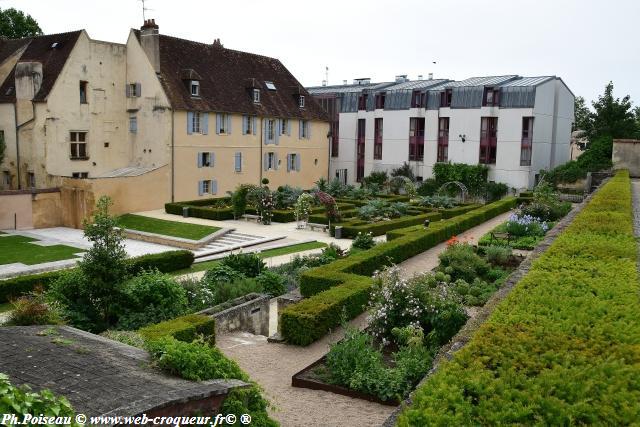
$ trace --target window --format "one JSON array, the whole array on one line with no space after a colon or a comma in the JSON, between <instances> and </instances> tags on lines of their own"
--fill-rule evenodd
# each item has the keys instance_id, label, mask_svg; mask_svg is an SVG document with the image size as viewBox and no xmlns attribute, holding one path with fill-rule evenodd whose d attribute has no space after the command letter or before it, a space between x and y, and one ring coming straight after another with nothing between
<instances>
[{"instance_id":1,"label":"window","mask_svg":"<svg viewBox=\"0 0 640 427\"><path fill-rule=\"evenodd\" d=\"M218 113L216 116L216 133L221 134L231 134L231 115L226 113Z\"/></svg>"},{"instance_id":2,"label":"window","mask_svg":"<svg viewBox=\"0 0 640 427\"><path fill-rule=\"evenodd\" d=\"M376 118L374 124L374 160L381 160L382 158L383 129L383 118Z\"/></svg>"},{"instance_id":3,"label":"window","mask_svg":"<svg viewBox=\"0 0 640 427\"><path fill-rule=\"evenodd\" d=\"M415 117L410 119L409 148L409 160L416 161L423 161L424 157L424 140L425 122L425 118Z\"/></svg>"},{"instance_id":4,"label":"window","mask_svg":"<svg viewBox=\"0 0 640 427\"><path fill-rule=\"evenodd\" d=\"M199 97L200 95L200 86L199 81L195 80L191 80L190 83L190 90L191 96L195 97Z\"/></svg>"},{"instance_id":5,"label":"window","mask_svg":"<svg viewBox=\"0 0 640 427\"><path fill-rule=\"evenodd\" d=\"M84 160L88 159L88 156L86 146L86 140L87 132L79 132L75 131L70 133L70 158L73 160Z\"/></svg>"},{"instance_id":6,"label":"window","mask_svg":"<svg viewBox=\"0 0 640 427\"><path fill-rule=\"evenodd\" d=\"M276 87L274 83L270 81L265 81L264 83L268 90L276 91Z\"/></svg>"},{"instance_id":7,"label":"window","mask_svg":"<svg viewBox=\"0 0 640 427\"><path fill-rule=\"evenodd\" d=\"M305 106L305 97L304 95L300 95L298 99L298 102L299 108L304 108Z\"/></svg>"},{"instance_id":8,"label":"window","mask_svg":"<svg viewBox=\"0 0 640 427\"><path fill-rule=\"evenodd\" d=\"M300 135L299 133L300 138L309 139L310 137L309 121L307 120L300 120L299 124L300 130L299 129Z\"/></svg>"},{"instance_id":9,"label":"window","mask_svg":"<svg viewBox=\"0 0 640 427\"><path fill-rule=\"evenodd\" d=\"M452 89L446 89L445 91L441 92L441 98L440 107L450 107L452 102Z\"/></svg>"},{"instance_id":10,"label":"window","mask_svg":"<svg viewBox=\"0 0 640 427\"><path fill-rule=\"evenodd\" d=\"M129 117L129 132L133 133L137 133L137 116L133 115Z\"/></svg>"},{"instance_id":11,"label":"window","mask_svg":"<svg viewBox=\"0 0 640 427\"><path fill-rule=\"evenodd\" d=\"M299 166L298 157L297 153L290 153L292 154L288 154L287 165L287 171L299 171Z\"/></svg>"},{"instance_id":12,"label":"window","mask_svg":"<svg viewBox=\"0 0 640 427\"><path fill-rule=\"evenodd\" d=\"M210 193L210 189L211 185L210 181L206 180L200 182L202 182L202 192L203 194L207 194Z\"/></svg>"},{"instance_id":13,"label":"window","mask_svg":"<svg viewBox=\"0 0 640 427\"><path fill-rule=\"evenodd\" d=\"M235 167L235 172L241 172L242 170L242 152L236 152L235 155L234 159Z\"/></svg>"},{"instance_id":14,"label":"window","mask_svg":"<svg viewBox=\"0 0 640 427\"><path fill-rule=\"evenodd\" d=\"M364 176L365 156L365 147L366 123L366 119L358 119L357 128L357 136L356 153L357 157L356 162L356 181L361 182Z\"/></svg>"},{"instance_id":15,"label":"window","mask_svg":"<svg viewBox=\"0 0 640 427\"><path fill-rule=\"evenodd\" d=\"M127 85L126 96L129 97L140 97L141 95L141 84L139 83L131 83Z\"/></svg>"},{"instance_id":16,"label":"window","mask_svg":"<svg viewBox=\"0 0 640 427\"><path fill-rule=\"evenodd\" d=\"M449 133L449 129L450 119L447 117L441 117L439 120L438 138L437 157L437 162L448 162L448 149Z\"/></svg>"},{"instance_id":17,"label":"window","mask_svg":"<svg viewBox=\"0 0 640 427\"><path fill-rule=\"evenodd\" d=\"M277 165L276 164L276 156L274 152L271 152L267 153L267 162L266 169L269 170L275 170Z\"/></svg>"},{"instance_id":18,"label":"window","mask_svg":"<svg viewBox=\"0 0 640 427\"><path fill-rule=\"evenodd\" d=\"M289 133L289 129L288 128L289 124L288 119L281 119L280 122L280 134L282 135L286 135Z\"/></svg>"},{"instance_id":19,"label":"window","mask_svg":"<svg viewBox=\"0 0 640 427\"><path fill-rule=\"evenodd\" d=\"M483 106L498 106L499 104L499 89L497 89L492 87L488 87L484 89L483 102Z\"/></svg>"},{"instance_id":20,"label":"window","mask_svg":"<svg viewBox=\"0 0 640 427\"><path fill-rule=\"evenodd\" d=\"M197 133L201 133L201 113L199 112L193 112L192 115L192 122L191 124L192 132Z\"/></svg>"},{"instance_id":21,"label":"window","mask_svg":"<svg viewBox=\"0 0 640 427\"><path fill-rule=\"evenodd\" d=\"M215 180L201 180L203 181L198 181L198 194L201 196L205 194L217 194L217 181Z\"/></svg>"},{"instance_id":22,"label":"window","mask_svg":"<svg viewBox=\"0 0 640 427\"><path fill-rule=\"evenodd\" d=\"M215 154L211 152L199 152L198 155L198 160L197 164L199 168L204 167L213 167L215 162Z\"/></svg>"},{"instance_id":23,"label":"window","mask_svg":"<svg viewBox=\"0 0 640 427\"><path fill-rule=\"evenodd\" d=\"M3 179L2 181L4 186L10 186L11 184L11 176L9 171L3 171Z\"/></svg>"},{"instance_id":24,"label":"window","mask_svg":"<svg viewBox=\"0 0 640 427\"><path fill-rule=\"evenodd\" d=\"M86 104L87 102L87 90L88 82L84 81L80 81L79 87L80 97L80 103L82 104Z\"/></svg>"},{"instance_id":25,"label":"window","mask_svg":"<svg viewBox=\"0 0 640 427\"><path fill-rule=\"evenodd\" d=\"M375 108L378 109L384 109L385 105L386 95L385 91L381 93L375 95Z\"/></svg>"},{"instance_id":26,"label":"window","mask_svg":"<svg viewBox=\"0 0 640 427\"><path fill-rule=\"evenodd\" d=\"M81 179L88 178L88 172L73 172L72 174L72 178Z\"/></svg>"},{"instance_id":27,"label":"window","mask_svg":"<svg viewBox=\"0 0 640 427\"><path fill-rule=\"evenodd\" d=\"M347 176L348 170L346 169L337 169L335 175L335 179L336 177L339 181L340 182L345 185L347 184Z\"/></svg>"},{"instance_id":28,"label":"window","mask_svg":"<svg viewBox=\"0 0 640 427\"><path fill-rule=\"evenodd\" d=\"M368 95L369 94L361 94L359 98L358 105L358 110L366 110Z\"/></svg>"},{"instance_id":29,"label":"window","mask_svg":"<svg viewBox=\"0 0 640 427\"><path fill-rule=\"evenodd\" d=\"M532 141L533 127L534 117L523 117L522 126L521 152L520 159L520 166L531 166L532 150Z\"/></svg>"},{"instance_id":30,"label":"window","mask_svg":"<svg viewBox=\"0 0 640 427\"><path fill-rule=\"evenodd\" d=\"M260 89L253 89L253 102L256 103L260 103Z\"/></svg>"},{"instance_id":31,"label":"window","mask_svg":"<svg viewBox=\"0 0 640 427\"><path fill-rule=\"evenodd\" d=\"M415 90L412 94L412 98L411 107L414 108L421 108L425 106L425 100L426 94L422 92L419 90Z\"/></svg>"},{"instance_id":32,"label":"window","mask_svg":"<svg viewBox=\"0 0 640 427\"><path fill-rule=\"evenodd\" d=\"M30 188L34 188L36 187L35 174L32 172L28 172L27 176L28 180L28 185Z\"/></svg>"},{"instance_id":33,"label":"window","mask_svg":"<svg viewBox=\"0 0 640 427\"><path fill-rule=\"evenodd\" d=\"M269 142L270 140L272 144L275 140L276 134L275 130L276 126L275 121L274 119L268 119L266 122L266 144L271 143Z\"/></svg>"},{"instance_id":34,"label":"window","mask_svg":"<svg viewBox=\"0 0 640 427\"><path fill-rule=\"evenodd\" d=\"M494 117L481 117L480 151L479 162L483 164L496 164L497 144L497 126L498 118Z\"/></svg>"},{"instance_id":35,"label":"window","mask_svg":"<svg viewBox=\"0 0 640 427\"><path fill-rule=\"evenodd\" d=\"M253 116L249 116L245 115L244 117L243 115L243 134L253 134L255 133L255 129L254 127L255 125L254 120L255 122L255 117Z\"/></svg>"}]
</instances>

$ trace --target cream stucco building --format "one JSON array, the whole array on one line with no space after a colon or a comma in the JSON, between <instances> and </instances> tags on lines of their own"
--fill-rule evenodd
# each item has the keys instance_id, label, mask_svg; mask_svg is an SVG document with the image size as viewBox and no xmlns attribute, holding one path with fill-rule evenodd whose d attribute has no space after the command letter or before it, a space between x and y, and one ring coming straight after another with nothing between
<instances>
[{"instance_id":1,"label":"cream stucco building","mask_svg":"<svg viewBox=\"0 0 640 427\"><path fill-rule=\"evenodd\" d=\"M157 208L167 202L221 196L241 183L258 184L267 177L272 188L286 184L309 188L319 178L328 176L329 142L329 125L326 114L279 60L224 48L219 40L206 44L161 35L155 21L147 21L140 30L131 30L126 45L92 40L84 30L17 40L0 40L0 132L6 143L6 156L0 167L0 190L62 187L72 194L65 199L74 201L68 209L87 210L102 193L113 197L119 212Z\"/></svg>"}]
</instances>

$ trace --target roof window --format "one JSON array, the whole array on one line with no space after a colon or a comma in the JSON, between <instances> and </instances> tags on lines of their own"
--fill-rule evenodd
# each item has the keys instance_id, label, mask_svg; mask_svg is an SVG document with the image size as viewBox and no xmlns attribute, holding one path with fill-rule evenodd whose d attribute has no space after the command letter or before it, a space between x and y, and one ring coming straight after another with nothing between
<instances>
[{"instance_id":1,"label":"roof window","mask_svg":"<svg viewBox=\"0 0 640 427\"><path fill-rule=\"evenodd\" d=\"M274 83L270 81L265 81L264 83L268 90L276 91L276 87Z\"/></svg>"}]
</instances>

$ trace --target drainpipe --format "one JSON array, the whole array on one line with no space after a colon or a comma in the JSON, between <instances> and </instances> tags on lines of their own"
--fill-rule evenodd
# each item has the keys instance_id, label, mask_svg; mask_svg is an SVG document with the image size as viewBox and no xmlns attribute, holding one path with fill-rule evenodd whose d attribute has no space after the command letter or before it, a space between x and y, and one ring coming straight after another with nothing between
<instances>
[{"instance_id":1,"label":"drainpipe","mask_svg":"<svg viewBox=\"0 0 640 427\"><path fill-rule=\"evenodd\" d=\"M330 180L331 164L330 165L331 160L331 156L332 142L334 136L332 132L331 126L331 122L329 122L330 126L327 139L328 139L328 149L327 153L328 153L327 174L327 182L331 181Z\"/></svg>"},{"instance_id":2,"label":"drainpipe","mask_svg":"<svg viewBox=\"0 0 640 427\"><path fill-rule=\"evenodd\" d=\"M175 201L175 177L174 170L175 164L175 145L174 141L175 135L175 128L174 124L175 120L174 113L175 113L174 109L171 109L171 202L174 203Z\"/></svg>"},{"instance_id":3,"label":"drainpipe","mask_svg":"<svg viewBox=\"0 0 640 427\"><path fill-rule=\"evenodd\" d=\"M16 137L16 156L17 166L18 188L19 190L22 189L21 181L20 164L19 136L19 131L22 127L35 121L35 103L31 100L32 106L32 118L26 121L21 124L18 124L17 107L17 100L14 104L14 117Z\"/></svg>"},{"instance_id":4,"label":"drainpipe","mask_svg":"<svg viewBox=\"0 0 640 427\"><path fill-rule=\"evenodd\" d=\"M263 146L264 140L263 142L264 128L263 130L264 122L264 117L261 117L260 125L260 149L259 168L260 172L259 177L259 181L258 185L260 186L262 185L263 173L264 162L263 153Z\"/></svg>"}]
</instances>

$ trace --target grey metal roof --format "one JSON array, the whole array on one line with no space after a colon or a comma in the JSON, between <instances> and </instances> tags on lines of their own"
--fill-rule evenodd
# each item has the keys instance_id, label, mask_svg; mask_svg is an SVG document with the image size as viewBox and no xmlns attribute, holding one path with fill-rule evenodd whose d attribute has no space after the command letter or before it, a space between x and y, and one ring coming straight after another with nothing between
<instances>
[{"instance_id":1,"label":"grey metal roof","mask_svg":"<svg viewBox=\"0 0 640 427\"><path fill-rule=\"evenodd\" d=\"M161 167L139 167L132 166L128 167L121 168L106 172L96 177L97 178L107 178L126 177L130 177L139 176L145 174Z\"/></svg>"},{"instance_id":2,"label":"grey metal roof","mask_svg":"<svg viewBox=\"0 0 640 427\"><path fill-rule=\"evenodd\" d=\"M555 78L555 76L540 76L536 77L523 77L513 80L507 82L500 85L500 87L518 87L537 86Z\"/></svg>"},{"instance_id":3,"label":"grey metal roof","mask_svg":"<svg viewBox=\"0 0 640 427\"><path fill-rule=\"evenodd\" d=\"M460 81L453 81L445 84L443 88L464 87L491 86L497 86L507 82L515 79L520 76L514 75L506 75L504 76L473 77Z\"/></svg>"},{"instance_id":4,"label":"grey metal roof","mask_svg":"<svg viewBox=\"0 0 640 427\"><path fill-rule=\"evenodd\" d=\"M309 93L313 95L327 94L342 93L361 92L363 90L378 90L394 84L394 82L380 82L382 83L359 84L338 85L328 86L322 86L310 87L306 88Z\"/></svg>"},{"instance_id":5,"label":"grey metal roof","mask_svg":"<svg viewBox=\"0 0 640 427\"><path fill-rule=\"evenodd\" d=\"M396 90L408 90L423 89L441 85L442 83L449 82L449 79L431 79L429 80L420 80L408 81L394 84L394 85L384 88L384 89L389 91Z\"/></svg>"}]
</instances>

